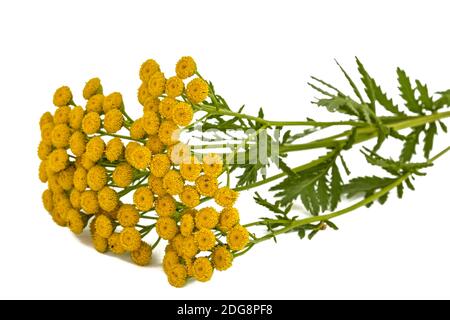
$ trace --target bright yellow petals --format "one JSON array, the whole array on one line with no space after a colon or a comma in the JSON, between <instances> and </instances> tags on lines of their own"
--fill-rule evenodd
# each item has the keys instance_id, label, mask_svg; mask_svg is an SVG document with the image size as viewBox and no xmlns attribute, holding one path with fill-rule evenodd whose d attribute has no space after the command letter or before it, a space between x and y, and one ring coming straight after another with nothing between
<instances>
[{"instance_id":1,"label":"bright yellow petals","mask_svg":"<svg viewBox=\"0 0 450 320\"><path fill-rule=\"evenodd\" d=\"M205 228L210 229L215 228L218 223L219 219L219 213L212 207L207 207L200 209L197 213L195 217L195 222L196 226L198 229Z\"/></svg>"},{"instance_id":2,"label":"bright yellow petals","mask_svg":"<svg viewBox=\"0 0 450 320\"><path fill-rule=\"evenodd\" d=\"M82 167L79 167L75 169L73 181L75 189L81 192L85 191L85 190L87 187L87 170Z\"/></svg>"},{"instance_id":3,"label":"bright yellow petals","mask_svg":"<svg viewBox=\"0 0 450 320\"><path fill-rule=\"evenodd\" d=\"M166 84L165 91L168 97L174 98L180 96L183 92L184 88L184 84L182 80L179 77L173 76L166 81Z\"/></svg>"},{"instance_id":4,"label":"bright yellow petals","mask_svg":"<svg viewBox=\"0 0 450 320\"><path fill-rule=\"evenodd\" d=\"M184 102L178 102L173 109L172 114L172 118L175 123L176 124L180 126L186 126L190 124L193 118L194 113L192 108L191 105Z\"/></svg>"},{"instance_id":5,"label":"bright yellow petals","mask_svg":"<svg viewBox=\"0 0 450 320\"><path fill-rule=\"evenodd\" d=\"M201 195L206 196L213 197L216 192L218 189L218 183L217 179L207 175L202 175L197 178L195 183L197 188L197 189Z\"/></svg>"},{"instance_id":6,"label":"bright yellow petals","mask_svg":"<svg viewBox=\"0 0 450 320\"><path fill-rule=\"evenodd\" d=\"M101 114L103 111L103 106L104 98L103 94L96 94L89 98L86 105L86 111L89 112L95 112L99 114Z\"/></svg>"},{"instance_id":7,"label":"bright yellow petals","mask_svg":"<svg viewBox=\"0 0 450 320\"><path fill-rule=\"evenodd\" d=\"M79 157L84 153L85 153L87 141L86 135L83 132L79 131L75 131L71 136L69 140L69 145L70 149L75 156Z\"/></svg>"},{"instance_id":8,"label":"bright yellow petals","mask_svg":"<svg viewBox=\"0 0 450 320\"><path fill-rule=\"evenodd\" d=\"M186 282L187 276L186 270L184 266L180 264L177 264L167 269L166 275L167 274L169 284L175 287L179 288L184 286Z\"/></svg>"},{"instance_id":9,"label":"bright yellow petals","mask_svg":"<svg viewBox=\"0 0 450 320\"><path fill-rule=\"evenodd\" d=\"M177 224L175 220L169 217L162 217L157 220L156 225L156 231L159 236L163 239L168 240L170 240L174 238L178 231L178 229Z\"/></svg>"},{"instance_id":10,"label":"bright yellow petals","mask_svg":"<svg viewBox=\"0 0 450 320\"><path fill-rule=\"evenodd\" d=\"M237 209L228 207L229 208L224 208L220 213L219 222L219 226L218 224L219 229L225 232L229 231L232 228L237 224L238 224L240 219L238 210Z\"/></svg>"},{"instance_id":11,"label":"bright yellow petals","mask_svg":"<svg viewBox=\"0 0 450 320\"><path fill-rule=\"evenodd\" d=\"M64 106L60 107L55 111L53 119L55 125L60 124L69 124L70 118L71 108L68 106Z\"/></svg>"},{"instance_id":12,"label":"bright yellow petals","mask_svg":"<svg viewBox=\"0 0 450 320\"><path fill-rule=\"evenodd\" d=\"M150 171L154 176L159 177L163 177L169 172L171 164L169 157L165 154L158 154L153 156L150 165Z\"/></svg>"},{"instance_id":13,"label":"bright yellow petals","mask_svg":"<svg viewBox=\"0 0 450 320\"><path fill-rule=\"evenodd\" d=\"M107 239L106 239L102 237L97 234L93 234L95 235L92 235L92 240L94 248L100 253L105 253L108 249L108 244Z\"/></svg>"},{"instance_id":14,"label":"bright yellow petals","mask_svg":"<svg viewBox=\"0 0 450 320\"><path fill-rule=\"evenodd\" d=\"M220 155L216 154L208 154L203 157L203 170L205 174L210 176L213 177L217 177L222 173L223 167L223 163L222 158Z\"/></svg>"},{"instance_id":15,"label":"bright yellow petals","mask_svg":"<svg viewBox=\"0 0 450 320\"><path fill-rule=\"evenodd\" d=\"M67 225L72 232L76 234L81 234L84 229L86 225L87 220L85 215L83 215L78 211L74 209L70 209L67 214Z\"/></svg>"},{"instance_id":16,"label":"bright yellow petals","mask_svg":"<svg viewBox=\"0 0 450 320\"><path fill-rule=\"evenodd\" d=\"M180 142L170 147L168 151L171 161L176 165L180 165L183 163L190 163L191 161L191 151L189 146L185 144Z\"/></svg>"},{"instance_id":17,"label":"bright yellow petals","mask_svg":"<svg viewBox=\"0 0 450 320\"><path fill-rule=\"evenodd\" d=\"M164 144L168 145L172 145L178 142L180 132L178 127L173 121L167 120L162 122L159 128L158 134L159 138Z\"/></svg>"},{"instance_id":18,"label":"bright yellow petals","mask_svg":"<svg viewBox=\"0 0 450 320\"><path fill-rule=\"evenodd\" d=\"M160 196L167 194L167 192L164 187L163 184L162 178L157 177L153 175L150 175L148 181L149 187L150 189L155 195Z\"/></svg>"},{"instance_id":19,"label":"bright yellow petals","mask_svg":"<svg viewBox=\"0 0 450 320\"><path fill-rule=\"evenodd\" d=\"M176 205L175 201L173 197L169 195L165 195L157 198L155 206L155 210L157 214L161 217L167 217L171 216L175 213L176 209Z\"/></svg>"},{"instance_id":20,"label":"bright yellow petals","mask_svg":"<svg viewBox=\"0 0 450 320\"><path fill-rule=\"evenodd\" d=\"M148 83L146 82L142 82L138 89L137 98L138 96L138 102L142 105L144 106L145 104L146 99L149 97L148 87Z\"/></svg>"},{"instance_id":21,"label":"bright yellow petals","mask_svg":"<svg viewBox=\"0 0 450 320\"><path fill-rule=\"evenodd\" d=\"M114 109L121 109L123 106L123 99L121 93L118 92L114 92L104 97L103 106L103 111L105 114Z\"/></svg>"},{"instance_id":22,"label":"bright yellow petals","mask_svg":"<svg viewBox=\"0 0 450 320\"><path fill-rule=\"evenodd\" d=\"M88 142L86 146L86 152L85 150L86 157L88 157L91 161L96 162L102 158L105 148L105 144L101 137L97 136L92 138L88 141Z\"/></svg>"},{"instance_id":23,"label":"bright yellow petals","mask_svg":"<svg viewBox=\"0 0 450 320\"><path fill-rule=\"evenodd\" d=\"M46 142L50 144L51 144L51 137L53 129L55 125L52 123L47 123L43 125L41 129L41 135L42 141Z\"/></svg>"},{"instance_id":24,"label":"bright yellow petals","mask_svg":"<svg viewBox=\"0 0 450 320\"><path fill-rule=\"evenodd\" d=\"M73 208L76 209L81 209L81 192L76 189L72 189L69 196L70 202Z\"/></svg>"},{"instance_id":25,"label":"bright yellow petals","mask_svg":"<svg viewBox=\"0 0 450 320\"><path fill-rule=\"evenodd\" d=\"M204 251L208 251L212 249L215 246L216 240L214 233L209 229L202 228L194 234L194 238L199 249L199 250Z\"/></svg>"},{"instance_id":26,"label":"bright yellow petals","mask_svg":"<svg viewBox=\"0 0 450 320\"><path fill-rule=\"evenodd\" d=\"M206 81L200 78L195 78L188 83L186 89L186 94L190 102L194 104L196 104L204 101L208 96L209 89L208 85Z\"/></svg>"},{"instance_id":27,"label":"bright yellow petals","mask_svg":"<svg viewBox=\"0 0 450 320\"><path fill-rule=\"evenodd\" d=\"M152 111L146 111L143 116L142 119L142 125L145 131L148 135L153 135L158 133L159 131L160 125L160 121L158 116L156 112Z\"/></svg>"},{"instance_id":28,"label":"bright yellow petals","mask_svg":"<svg viewBox=\"0 0 450 320\"><path fill-rule=\"evenodd\" d=\"M128 204L124 204L119 208L117 218L119 223L124 227L133 227L138 223L140 218L139 213L136 208L132 205Z\"/></svg>"},{"instance_id":29,"label":"bright yellow petals","mask_svg":"<svg viewBox=\"0 0 450 320\"><path fill-rule=\"evenodd\" d=\"M53 128L51 138L52 143L54 147L59 148L64 148L68 146L69 145L69 141L71 134L71 129L65 124L58 124Z\"/></svg>"},{"instance_id":30,"label":"bright yellow petals","mask_svg":"<svg viewBox=\"0 0 450 320\"><path fill-rule=\"evenodd\" d=\"M112 139L106 144L105 155L108 161L113 162L119 160L122 156L124 151L124 147L123 143L120 138L117 137Z\"/></svg>"},{"instance_id":31,"label":"bright yellow petals","mask_svg":"<svg viewBox=\"0 0 450 320\"><path fill-rule=\"evenodd\" d=\"M145 137L146 133L143 126L143 119L141 118L139 118L132 123L130 127L130 137L133 139L142 139Z\"/></svg>"},{"instance_id":32,"label":"bright yellow petals","mask_svg":"<svg viewBox=\"0 0 450 320\"><path fill-rule=\"evenodd\" d=\"M166 80L163 73L159 71L157 71L149 78L148 83L148 92L150 96L157 97L163 94L165 89L165 84Z\"/></svg>"},{"instance_id":33,"label":"bright yellow petals","mask_svg":"<svg viewBox=\"0 0 450 320\"><path fill-rule=\"evenodd\" d=\"M82 122L84 115L84 109L80 106L76 106L70 111L69 118L69 124L72 129L77 130L81 129Z\"/></svg>"},{"instance_id":34,"label":"bright yellow petals","mask_svg":"<svg viewBox=\"0 0 450 320\"><path fill-rule=\"evenodd\" d=\"M197 69L196 64L193 58L189 56L184 56L177 62L175 72L176 70L176 75L181 79L185 79L190 77L195 74L195 73Z\"/></svg>"},{"instance_id":35,"label":"bright yellow petals","mask_svg":"<svg viewBox=\"0 0 450 320\"><path fill-rule=\"evenodd\" d=\"M84 153L79 160L79 162L84 169L88 170L93 167L96 163L87 157L86 153Z\"/></svg>"},{"instance_id":36,"label":"bright yellow petals","mask_svg":"<svg viewBox=\"0 0 450 320\"><path fill-rule=\"evenodd\" d=\"M158 112L159 108L159 104L160 102L159 98L151 96L150 96L146 98L144 102L143 109L144 113L148 112L146 111Z\"/></svg>"},{"instance_id":37,"label":"bright yellow petals","mask_svg":"<svg viewBox=\"0 0 450 320\"><path fill-rule=\"evenodd\" d=\"M99 205L96 192L91 190L86 190L88 191L84 191L81 195L81 201L80 199L81 208L88 214L94 214L98 212L99 210Z\"/></svg>"},{"instance_id":38,"label":"bright yellow petals","mask_svg":"<svg viewBox=\"0 0 450 320\"><path fill-rule=\"evenodd\" d=\"M53 96L53 104L58 107L66 106L72 102L72 93L69 87L65 86L62 86L56 90Z\"/></svg>"},{"instance_id":39,"label":"bright yellow petals","mask_svg":"<svg viewBox=\"0 0 450 320\"><path fill-rule=\"evenodd\" d=\"M211 258L214 268L220 271L222 271L226 270L232 266L233 256L233 254L224 246L219 246L214 249L214 250L211 256Z\"/></svg>"},{"instance_id":40,"label":"bright yellow petals","mask_svg":"<svg viewBox=\"0 0 450 320\"><path fill-rule=\"evenodd\" d=\"M180 222L180 233L185 237L187 237L191 235L194 229L195 225L194 219L192 215L188 214L185 214L181 217Z\"/></svg>"},{"instance_id":41,"label":"bright yellow petals","mask_svg":"<svg viewBox=\"0 0 450 320\"><path fill-rule=\"evenodd\" d=\"M109 250L115 254L119 254L118 255L122 254L126 251L122 245L120 241L120 234L116 232L115 231L108 239L108 246Z\"/></svg>"},{"instance_id":42,"label":"bright yellow petals","mask_svg":"<svg viewBox=\"0 0 450 320\"><path fill-rule=\"evenodd\" d=\"M87 134L93 134L99 131L99 130L101 126L101 122L100 115L96 112L88 112L84 117L82 121L82 130Z\"/></svg>"},{"instance_id":43,"label":"bright yellow petals","mask_svg":"<svg viewBox=\"0 0 450 320\"><path fill-rule=\"evenodd\" d=\"M189 237L185 237L179 238L180 243L178 245L180 253L181 256L185 259L194 257L198 252L199 251L197 245L195 241L194 236L187 236Z\"/></svg>"},{"instance_id":44,"label":"bright yellow petals","mask_svg":"<svg viewBox=\"0 0 450 320\"><path fill-rule=\"evenodd\" d=\"M202 168L201 164L197 160L194 156L190 158L190 160L182 162L180 165L180 173L183 178L189 181L195 181L199 176L201 172Z\"/></svg>"},{"instance_id":45,"label":"bright yellow petals","mask_svg":"<svg viewBox=\"0 0 450 320\"><path fill-rule=\"evenodd\" d=\"M177 195L181 193L183 191L184 187L184 182L179 172L174 170L170 170L163 178L163 185L169 194L173 195Z\"/></svg>"},{"instance_id":46,"label":"bright yellow petals","mask_svg":"<svg viewBox=\"0 0 450 320\"><path fill-rule=\"evenodd\" d=\"M193 208L200 204L200 196L196 188L192 186L184 186L184 188L180 195L180 199L182 203L188 207Z\"/></svg>"},{"instance_id":47,"label":"bright yellow petals","mask_svg":"<svg viewBox=\"0 0 450 320\"><path fill-rule=\"evenodd\" d=\"M88 100L88 99L97 94L102 94L103 91L100 79L98 78L93 78L89 80L88 80L83 89L83 95L84 99Z\"/></svg>"},{"instance_id":48,"label":"bright yellow petals","mask_svg":"<svg viewBox=\"0 0 450 320\"><path fill-rule=\"evenodd\" d=\"M248 244L249 240L249 234L246 228L242 226L238 225L234 227L228 232L227 237L227 243L230 249L233 250L241 250Z\"/></svg>"},{"instance_id":49,"label":"bright yellow petals","mask_svg":"<svg viewBox=\"0 0 450 320\"><path fill-rule=\"evenodd\" d=\"M58 173L57 178L58 184L66 191L70 191L73 187L73 180L75 168L75 166L70 166Z\"/></svg>"},{"instance_id":50,"label":"bright yellow petals","mask_svg":"<svg viewBox=\"0 0 450 320\"><path fill-rule=\"evenodd\" d=\"M43 126L49 123L53 124L53 117L51 113L47 111L48 112L43 113L40 118L39 123L40 128L42 131Z\"/></svg>"},{"instance_id":51,"label":"bright yellow petals","mask_svg":"<svg viewBox=\"0 0 450 320\"><path fill-rule=\"evenodd\" d=\"M238 197L239 193L233 190L228 187L223 187L218 189L214 196L215 202L219 205L223 207L232 207L236 201Z\"/></svg>"},{"instance_id":52,"label":"bright yellow petals","mask_svg":"<svg viewBox=\"0 0 450 320\"><path fill-rule=\"evenodd\" d=\"M134 148L135 149L131 152L129 162L133 167L137 169L142 170L146 168L150 165L151 157L151 153L149 149L144 146L140 145L139 145Z\"/></svg>"},{"instance_id":53,"label":"bright yellow petals","mask_svg":"<svg viewBox=\"0 0 450 320\"><path fill-rule=\"evenodd\" d=\"M100 208L108 212L110 212L117 208L117 207L119 203L119 198L117 192L113 189L109 187L103 187L98 193L98 200Z\"/></svg>"},{"instance_id":54,"label":"bright yellow petals","mask_svg":"<svg viewBox=\"0 0 450 320\"><path fill-rule=\"evenodd\" d=\"M133 201L137 209L141 211L149 211L153 206L154 199L152 191L147 187L141 187L137 189L136 190L133 195Z\"/></svg>"},{"instance_id":55,"label":"bright yellow petals","mask_svg":"<svg viewBox=\"0 0 450 320\"><path fill-rule=\"evenodd\" d=\"M47 189L42 193L42 202L45 209L49 212L51 212L53 208L53 202L52 197L53 199L53 193L51 190Z\"/></svg>"},{"instance_id":56,"label":"bright yellow petals","mask_svg":"<svg viewBox=\"0 0 450 320\"><path fill-rule=\"evenodd\" d=\"M193 277L197 280L203 282L205 282L211 279L213 272L213 268L211 262L206 257L202 257L196 259L193 264Z\"/></svg>"},{"instance_id":57,"label":"bright yellow petals","mask_svg":"<svg viewBox=\"0 0 450 320\"><path fill-rule=\"evenodd\" d=\"M127 163L120 163L115 169L112 176L114 184L120 187L124 188L128 186L132 183L133 179L133 168Z\"/></svg>"},{"instance_id":58,"label":"bright yellow petals","mask_svg":"<svg viewBox=\"0 0 450 320\"><path fill-rule=\"evenodd\" d=\"M173 115L173 111L178 102L173 98L167 97L163 99L160 101L158 110L160 115L164 118L168 120L171 120Z\"/></svg>"},{"instance_id":59,"label":"bright yellow petals","mask_svg":"<svg viewBox=\"0 0 450 320\"><path fill-rule=\"evenodd\" d=\"M123 230L120 234L120 242L124 249L131 252L139 249L139 248L141 244L141 237L140 233L134 228L132 227L128 227L123 229Z\"/></svg>"},{"instance_id":60,"label":"bright yellow petals","mask_svg":"<svg viewBox=\"0 0 450 320\"><path fill-rule=\"evenodd\" d=\"M149 264L151 260L152 252L152 247L147 243L143 241L141 241L141 243L138 249L134 251L132 251L130 256L131 256L132 261L137 265L141 266L145 266Z\"/></svg>"},{"instance_id":61,"label":"bright yellow petals","mask_svg":"<svg viewBox=\"0 0 450 320\"><path fill-rule=\"evenodd\" d=\"M47 162L44 160L40 162L39 169L39 177L40 181L44 183L48 181L47 168Z\"/></svg>"},{"instance_id":62,"label":"bright yellow petals","mask_svg":"<svg viewBox=\"0 0 450 320\"><path fill-rule=\"evenodd\" d=\"M155 154L163 152L164 148L164 145L159 138L158 135L151 135L153 136L149 136L145 145L152 153L153 154Z\"/></svg>"},{"instance_id":63,"label":"bright yellow petals","mask_svg":"<svg viewBox=\"0 0 450 320\"><path fill-rule=\"evenodd\" d=\"M139 72L139 76L142 81L148 81L153 74L160 71L160 67L158 63L154 60L152 59L148 59L142 64Z\"/></svg>"},{"instance_id":64,"label":"bright yellow petals","mask_svg":"<svg viewBox=\"0 0 450 320\"><path fill-rule=\"evenodd\" d=\"M108 133L115 133L121 129L123 125L123 121L124 121L122 112L120 110L116 109L112 109L105 114L105 119L104 117L103 125L105 129Z\"/></svg>"},{"instance_id":65,"label":"bright yellow petals","mask_svg":"<svg viewBox=\"0 0 450 320\"><path fill-rule=\"evenodd\" d=\"M96 165L89 170L87 174L87 183L90 188L95 191L99 191L101 189L106 185L107 181L107 174L106 170L103 166L97 165Z\"/></svg>"},{"instance_id":66,"label":"bright yellow petals","mask_svg":"<svg viewBox=\"0 0 450 320\"><path fill-rule=\"evenodd\" d=\"M98 215L96 218L95 224L95 228L96 234L102 237L103 238L109 238L112 234L114 230L114 224L112 220L107 216L102 214L103 215Z\"/></svg>"},{"instance_id":67,"label":"bright yellow petals","mask_svg":"<svg viewBox=\"0 0 450 320\"><path fill-rule=\"evenodd\" d=\"M64 170L68 165L69 161L69 157L65 149L56 149L52 151L48 157L48 168L54 172L58 172Z\"/></svg>"},{"instance_id":68,"label":"bright yellow petals","mask_svg":"<svg viewBox=\"0 0 450 320\"><path fill-rule=\"evenodd\" d=\"M39 143L38 150L38 156L40 160L46 160L49 154L52 152L53 148L52 144L50 142L46 141L42 141Z\"/></svg>"}]
</instances>

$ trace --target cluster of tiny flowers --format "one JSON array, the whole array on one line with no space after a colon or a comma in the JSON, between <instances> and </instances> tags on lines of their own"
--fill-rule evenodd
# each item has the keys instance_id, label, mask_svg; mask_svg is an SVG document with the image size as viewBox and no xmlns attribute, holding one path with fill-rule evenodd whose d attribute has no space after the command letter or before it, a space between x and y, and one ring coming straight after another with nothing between
<instances>
[{"instance_id":1,"label":"cluster of tiny flowers","mask_svg":"<svg viewBox=\"0 0 450 320\"><path fill-rule=\"evenodd\" d=\"M188 146L179 141L179 130L191 124L194 116L193 106L207 99L209 90L208 83L198 76L196 62L190 57L183 57L176 63L175 76L166 78L156 61L149 59L142 64L139 74L142 83L138 90L138 99L143 108L142 116L134 121L126 114L121 93L115 92L105 95L99 78L94 78L87 81L82 94L86 101L85 106L75 105L70 87L64 86L57 89L53 97L53 103L57 108L54 113L46 112L40 118L41 141L38 148L38 155L41 161L39 168L39 179L49 187L42 194L43 205L57 224L69 228L74 234L81 234L88 226L94 248L101 253L110 252L119 255L128 253L134 263L143 267L151 262L152 250L161 239L168 240L163 261L163 268L171 285L181 288L190 277L202 282L210 280L214 269L221 271L231 267L234 252L244 249L249 241L249 232L241 225L238 210L233 207L239 193L227 187L220 187L218 178L223 172L222 158L215 154L207 154L201 159L192 155ZM159 237L153 246L142 239L154 229ZM214 199L217 208L201 204L208 199ZM132 199L127 204L123 197L132 192Z\"/></svg>"}]
</instances>

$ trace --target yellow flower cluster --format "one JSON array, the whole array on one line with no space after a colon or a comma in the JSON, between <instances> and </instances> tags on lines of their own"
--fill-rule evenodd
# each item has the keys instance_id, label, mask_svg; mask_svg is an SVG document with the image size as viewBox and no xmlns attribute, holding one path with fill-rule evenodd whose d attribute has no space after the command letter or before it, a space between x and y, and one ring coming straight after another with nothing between
<instances>
[{"instance_id":1,"label":"yellow flower cluster","mask_svg":"<svg viewBox=\"0 0 450 320\"><path fill-rule=\"evenodd\" d=\"M189 147L178 140L180 128L190 125L194 116L193 106L207 99L210 86L198 75L195 61L190 57L182 57L176 65L174 76L166 78L155 60L149 59L142 64L138 75L142 81L138 91L138 100L143 107L142 117L132 120L125 111L122 95L117 91L105 96L100 79L94 78L87 82L82 93L86 102L84 107L75 104L71 90L66 86L57 89L53 97L53 103L57 108L54 113L46 112L40 118L41 140L38 149L38 155L41 161L39 168L39 179L49 187L42 194L43 205L57 224L68 227L73 233L80 234L88 225L95 249L103 254L108 251L119 255L128 253L135 264L144 266L150 263L153 248L158 244L159 240L152 246L142 239L154 229L160 238L168 241L163 262L164 270L171 285L181 288L190 277L199 281L209 281L215 268L220 271L228 269L232 264L233 252L241 250L249 243L249 233L239 222L239 213L233 206L238 196L237 192L227 187L219 187L218 177L223 173L222 158L215 154L207 154L201 160L192 155ZM213 198L221 210L209 206L199 207L204 197ZM131 192L133 198L126 204L125 196ZM197 75L185 85L184 81Z\"/></svg>"}]
</instances>

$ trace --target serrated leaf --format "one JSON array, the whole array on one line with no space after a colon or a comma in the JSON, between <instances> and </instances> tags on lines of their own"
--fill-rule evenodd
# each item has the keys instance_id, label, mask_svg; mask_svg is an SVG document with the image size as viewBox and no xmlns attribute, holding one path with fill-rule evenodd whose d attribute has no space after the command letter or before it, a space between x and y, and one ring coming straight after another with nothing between
<instances>
[{"instance_id":1,"label":"serrated leaf","mask_svg":"<svg viewBox=\"0 0 450 320\"><path fill-rule=\"evenodd\" d=\"M418 80L416 80L416 86L419 93L419 98L422 104L423 108L432 111L434 110L434 103L430 95L429 94L427 86L423 84Z\"/></svg>"},{"instance_id":2,"label":"serrated leaf","mask_svg":"<svg viewBox=\"0 0 450 320\"><path fill-rule=\"evenodd\" d=\"M365 176L363 177L359 177L351 179L348 184L343 186L343 192L350 198L358 194L367 194L376 190L383 188L392 183L397 179L392 178L373 176Z\"/></svg>"},{"instance_id":3,"label":"serrated leaf","mask_svg":"<svg viewBox=\"0 0 450 320\"><path fill-rule=\"evenodd\" d=\"M414 191L415 189L414 185L412 183L408 177L405 181L405 182L407 186L410 190Z\"/></svg>"},{"instance_id":4,"label":"serrated leaf","mask_svg":"<svg viewBox=\"0 0 450 320\"><path fill-rule=\"evenodd\" d=\"M434 138L437 133L437 127L435 123L430 123L428 126L428 127L425 132L424 145L424 156L428 159L429 159L431 151L432 151L434 140Z\"/></svg>"},{"instance_id":5,"label":"serrated leaf","mask_svg":"<svg viewBox=\"0 0 450 320\"><path fill-rule=\"evenodd\" d=\"M283 214L284 216L285 212L285 211L280 208L276 205L269 202L261 197L258 192L255 192L255 196L253 198L257 204L258 204L266 208L275 213Z\"/></svg>"},{"instance_id":6,"label":"serrated leaf","mask_svg":"<svg viewBox=\"0 0 450 320\"><path fill-rule=\"evenodd\" d=\"M441 128L444 132L445 133L449 132L448 131L447 126L441 121L439 121L439 124Z\"/></svg>"},{"instance_id":7,"label":"serrated leaf","mask_svg":"<svg viewBox=\"0 0 450 320\"><path fill-rule=\"evenodd\" d=\"M349 115L357 116L359 117L360 115L357 109L358 105L354 101L347 97L343 96L335 96L331 98L326 98L320 99L315 103L319 106L326 107L329 112L338 112Z\"/></svg>"},{"instance_id":8,"label":"serrated leaf","mask_svg":"<svg viewBox=\"0 0 450 320\"><path fill-rule=\"evenodd\" d=\"M399 184L397 187L397 197L401 199L403 196L404 192L404 188L403 184Z\"/></svg>"},{"instance_id":9,"label":"serrated leaf","mask_svg":"<svg viewBox=\"0 0 450 320\"><path fill-rule=\"evenodd\" d=\"M343 183L339 170L335 162L332 167L331 173L330 190L330 210L334 210L337 206L341 199L342 189L342 183Z\"/></svg>"},{"instance_id":10,"label":"serrated leaf","mask_svg":"<svg viewBox=\"0 0 450 320\"><path fill-rule=\"evenodd\" d=\"M385 194L381 196L378 198L378 202L383 205L386 202L388 198L389 193L385 193Z\"/></svg>"},{"instance_id":11,"label":"serrated leaf","mask_svg":"<svg viewBox=\"0 0 450 320\"><path fill-rule=\"evenodd\" d=\"M418 127L413 129L409 135L407 136L401 152L400 159L400 161L405 162L410 161L412 157L416 152L416 147L419 141L419 136L421 132L423 127Z\"/></svg>"},{"instance_id":12,"label":"serrated leaf","mask_svg":"<svg viewBox=\"0 0 450 320\"><path fill-rule=\"evenodd\" d=\"M361 103L364 103L364 101L360 92L359 91L359 90L354 82L348 74L344 69L339 63L336 59L335 61L336 63L342 72L352 88L355 94L359 99Z\"/></svg>"},{"instance_id":13,"label":"serrated leaf","mask_svg":"<svg viewBox=\"0 0 450 320\"><path fill-rule=\"evenodd\" d=\"M358 66L358 70L361 76L361 80L363 83L365 87L365 91L371 103L370 102L370 107L373 112L375 112L375 98L376 100L375 93L375 84L374 80L373 80L365 69L363 65L359 60L357 57L356 60Z\"/></svg>"},{"instance_id":14,"label":"serrated leaf","mask_svg":"<svg viewBox=\"0 0 450 320\"><path fill-rule=\"evenodd\" d=\"M329 193L328 182L326 178L326 176L322 176L319 180L317 184L317 194L319 202L321 209L322 212L327 210L329 205Z\"/></svg>"},{"instance_id":15,"label":"serrated leaf","mask_svg":"<svg viewBox=\"0 0 450 320\"><path fill-rule=\"evenodd\" d=\"M347 140L343 148L344 150L348 150L352 147L355 142L356 138L358 132L356 127L354 127L351 132L351 133L347 139Z\"/></svg>"},{"instance_id":16,"label":"serrated leaf","mask_svg":"<svg viewBox=\"0 0 450 320\"><path fill-rule=\"evenodd\" d=\"M415 97L415 93L411 85L410 79L409 78L403 70L399 68L397 68L397 72L398 78L399 88L401 95L401 96L405 102L406 107L412 112L414 113L421 114L421 109Z\"/></svg>"}]
</instances>

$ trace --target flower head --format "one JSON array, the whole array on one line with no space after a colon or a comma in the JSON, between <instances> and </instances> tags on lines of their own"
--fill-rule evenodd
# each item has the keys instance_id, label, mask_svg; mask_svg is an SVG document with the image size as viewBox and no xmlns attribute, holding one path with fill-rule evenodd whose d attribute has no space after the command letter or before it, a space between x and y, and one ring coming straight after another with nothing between
<instances>
[{"instance_id":1,"label":"flower head","mask_svg":"<svg viewBox=\"0 0 450 320\"><path fill-rule=\"evenodd\" d=\"M188 98L192 103L196 104L204 101L208 96L209 89L207 84L206 81L200 78L195 78L189 82L186 88L186 94Z\"/></svg>"},{"instance_id":2,"label":"flower head","mask_svg":"<svg viewBox=\"0 0 450 320\"><path fill-rule=\"evenodd\" d=\"M209 281L212 276L213 272L213 268L211 263L208 258L204 257L202 257L196 259L193 264L193 275L195 279L199 281L204 282Z\"/></svg>"},{"instance_id":3,"label":"flower head","mask_svg":"<svg viewBox=\"0 0 450 320\"><path fill-rule=\"evenodd\" d=\"M101 82L99 78L93 78L89 80L88 80L85 85L83 89L83 95L84 99L88 100L88 99L97 94L101 94L103 92Z\"/></svg>"},{"instance_id":4,"label":"flower head","mask_svg":"<svg viewBox=\"0 0 450 320\"><path fill-rule=\"evenodd\" d=\"M193 58L189 56L184 56L177 62L176 67L176 72L177 76L181 79L185 79L192 76L196 71L197 67L195 62Z\"/></svg>"},{"instance_id":5,"label":"flower head","mask_svg":"<svg viewBox=\"0 0 450 320\"><path fill-rule=\"evenodd\" d=\"M169 217L160 217L156 223L156 231L161 238L166 240L170 240L174 238L178 231L178 229L177 224L175 220Z\"/></svg>"},{"instance_id":6,"label":"flower head","mask_svg":"<svg viewBox=\"0 0 450 320\"><path fill-rule=\"evenodd\" d=\"M56 90L53 96L53 104L58 107L60 107L68 105L72 100L72 93L69 87L65 86L62 86Z\"/></svg>"},{"instance_id":7,"label":"flower head","mask_svg":"<svg viewBox=\"0 0 450 320\"><path fill-rule=\"evenodd\" d=\"M175 76L170 78L166 81L165 93L166 91L167 96L170 97L174 98L180 96L183 92L184 88L184 84L182 80L178 77Z\"/></svg>"}]
</instances>

